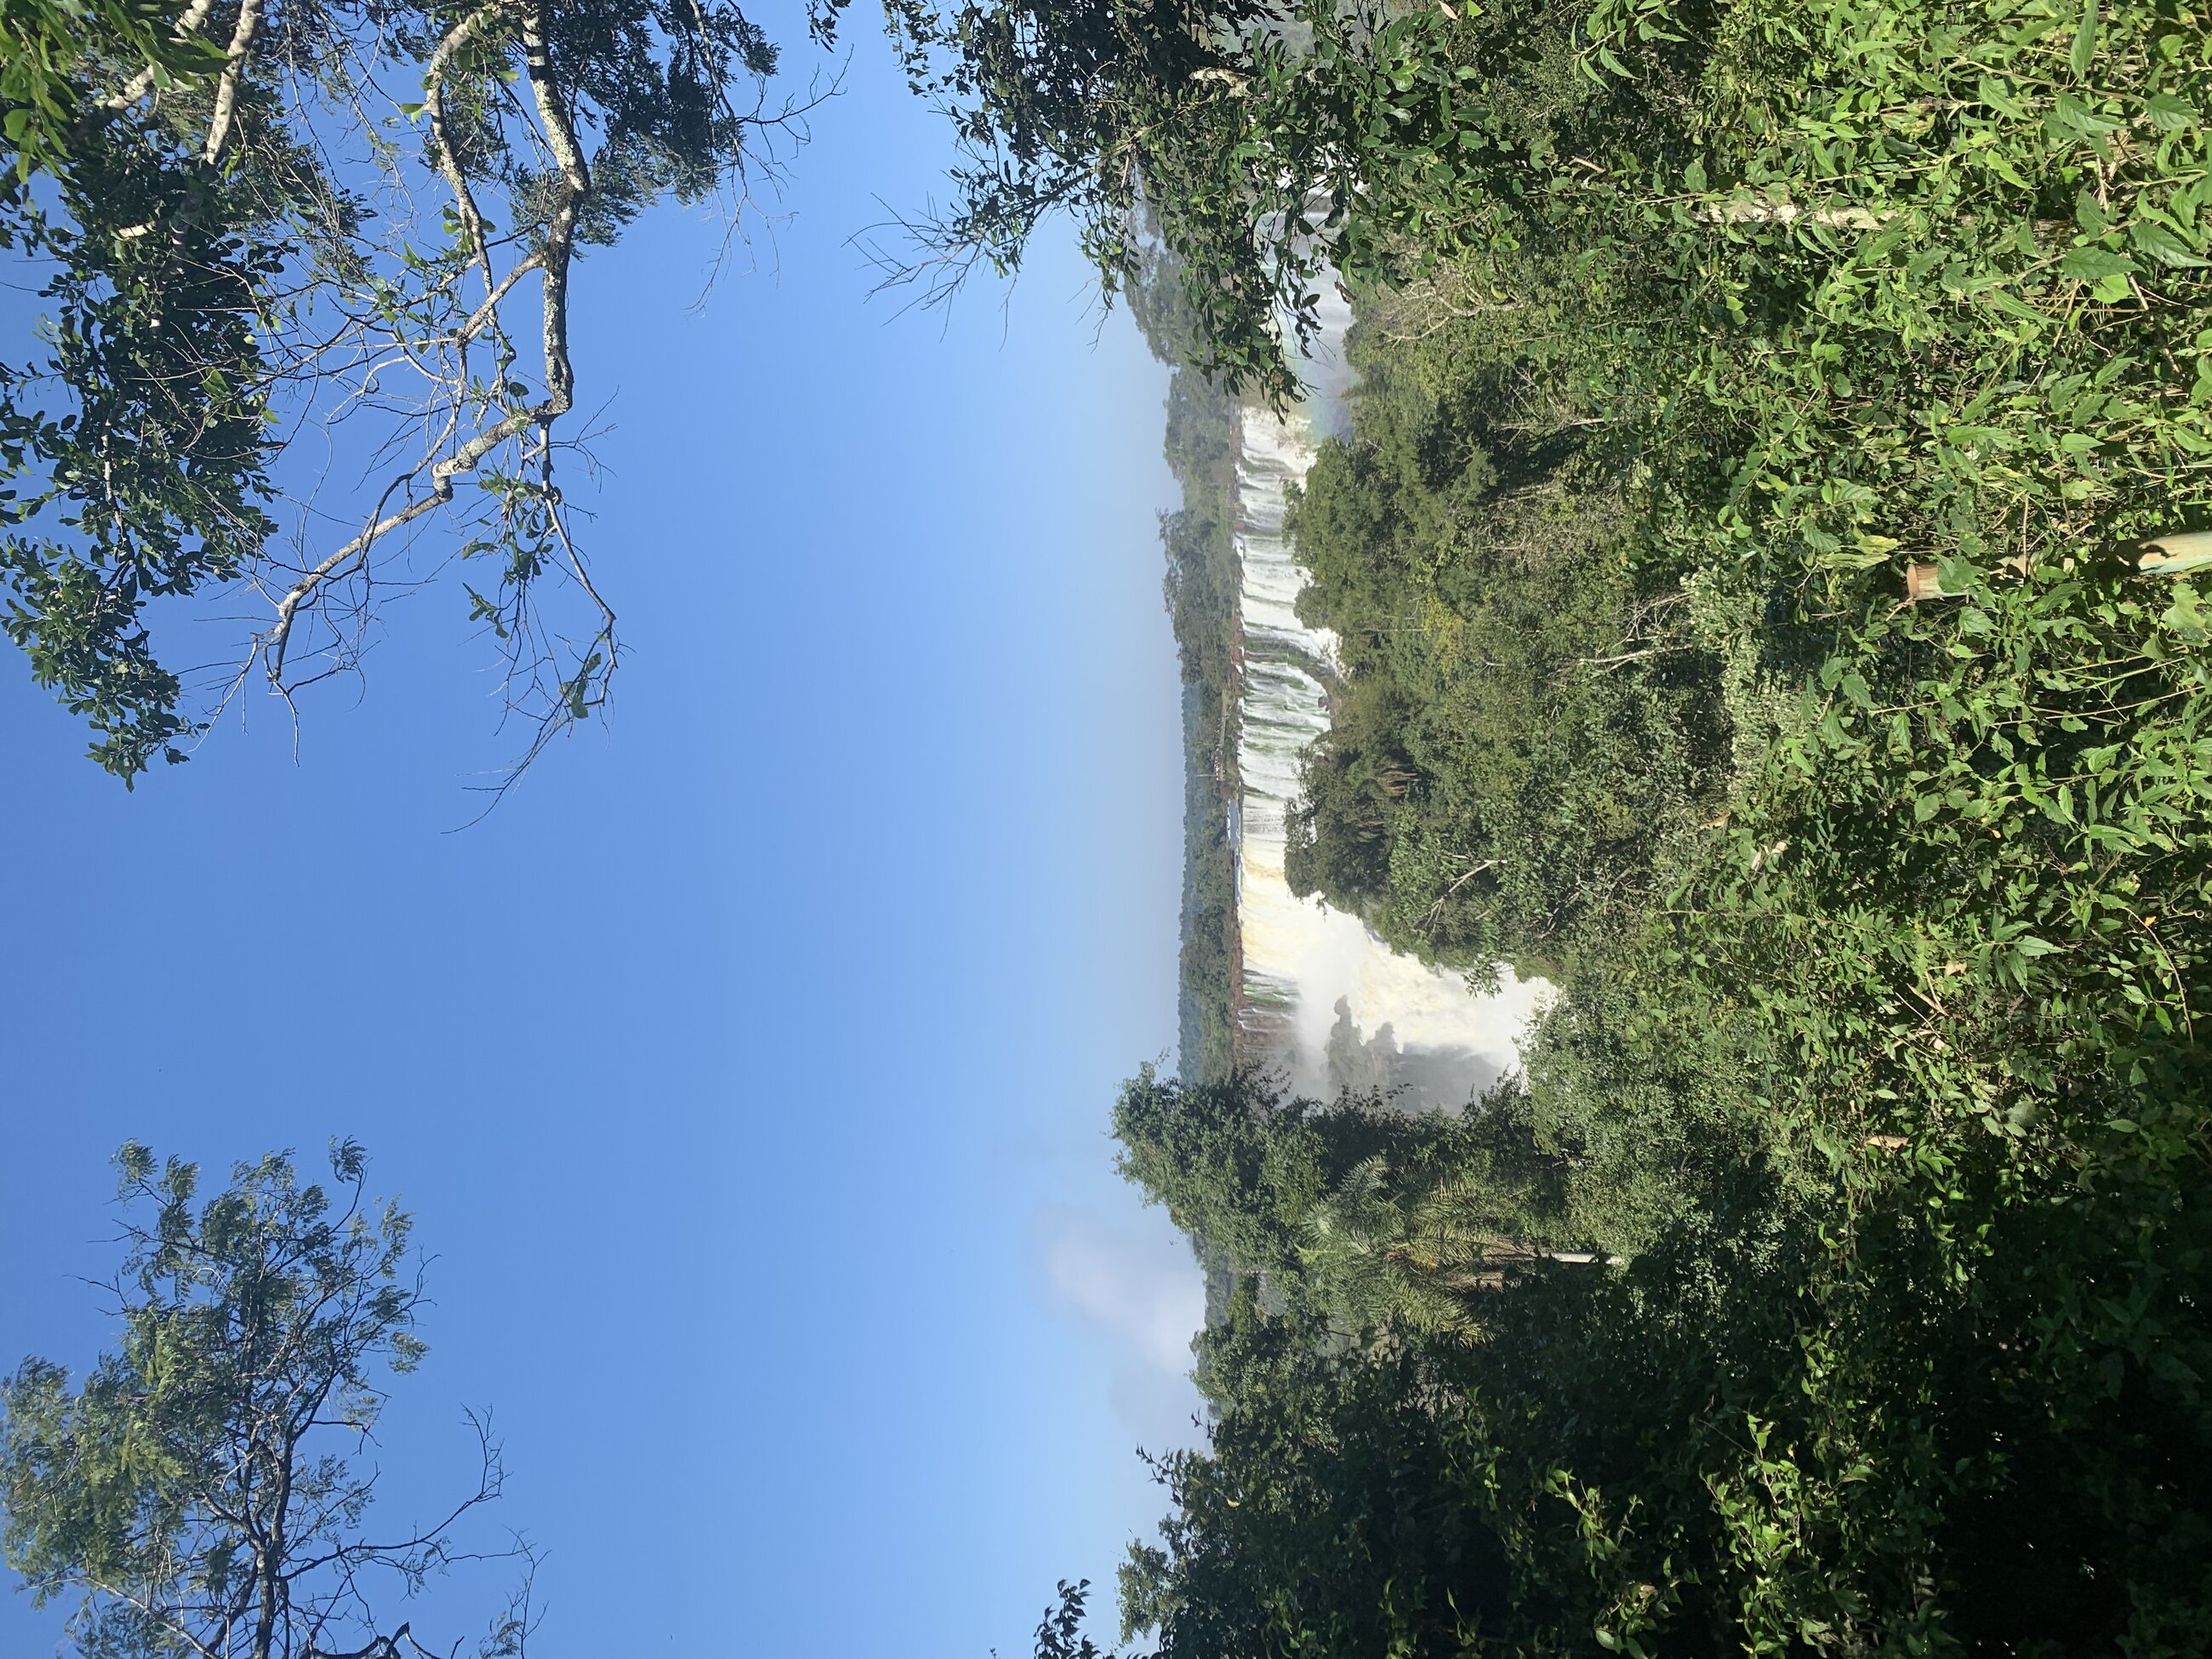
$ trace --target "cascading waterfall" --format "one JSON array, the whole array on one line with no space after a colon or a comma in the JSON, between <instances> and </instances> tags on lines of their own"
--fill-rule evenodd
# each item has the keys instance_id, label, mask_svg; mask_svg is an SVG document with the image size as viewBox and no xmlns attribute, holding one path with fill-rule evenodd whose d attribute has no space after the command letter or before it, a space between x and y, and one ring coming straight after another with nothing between
<instances>
[{"instance_id":1,"label":"cascading waterfall","mask_svg":"<svg viewBox=\"0 0 2212 1659\"><path fill-rule=\"evenodd\" d=\"M1239 564L1242 682L1237 756L1242 798L1232 806L1242 963L1237 1007L1240 1046L1247 1056L1284 1067L1297 1091L1327 1098L1343 1088L1397 1087L1406 1105L1460 1106L1510 1066L1543 982L1517 981L1503 969L1498 993L1477 996L1459 975L1392 951L1357 917L1291 893L1283 871L1287 813L1297 793L1302 753L1329 725L1323 677L1336 668L1335 637L1300 621L1294 605L1306 579L1283 532L1288 492L1312 465L1318 434L1342 420L1341 378L1323 373L1310 401L1284 416L1261 407L1243 407L1238 422L1235 545ZM1336 362L1346 317L1340 311L1322 340L1324 368Z\"/></svg>"}]
</instances>

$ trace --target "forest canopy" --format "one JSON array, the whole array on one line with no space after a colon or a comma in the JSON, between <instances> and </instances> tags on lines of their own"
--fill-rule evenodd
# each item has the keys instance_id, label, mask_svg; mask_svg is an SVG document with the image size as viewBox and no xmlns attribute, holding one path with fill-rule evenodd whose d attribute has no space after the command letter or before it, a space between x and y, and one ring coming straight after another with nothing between
<instances>
[{"instance_id":1,"label":"forest canopy","mask_svg":"<svg viewBox=\"0 0 2212 1659\"><path fill-rule=\"evenodd\" d=\"M1209 1446L1160 1464L1171 1513L1122 1572L1124 1638L1159 1653L2195 1653L2212 1618L2212 1429L2207 1072L2193 1023L2207 1000L2212 779L2199 568L2212 567L2210 38L2185 9L2042 0L1694 5L1604 1L1216 20L1215 58L1163 71L1130 33L1109 60L1118 95L1066 149L1131 157L1146 189L1244 207L1241 222L1159 211L1211 331L1200 357L1266 396L1297 343L1289 290L1341 276L1355 294L1352 429L1323 446L1293 515L1307 619L1343 642L1329 729L1307 757L1289 873L1406 950L1486 982L1501 961L1554 981L1517 1071L1462 1115L1413 1120L1379 1096L1297 1102L1255 1072L1133 1082L1116 1116L1127 1174L1235 1268L1237 1291L1200 1340L1197 1375L1217 1415ZM971 106L1025 186L1026 95L982 86ZM1057 50L1037 15L996 9L1013 39Z\"/></svg>"}]
</instances>

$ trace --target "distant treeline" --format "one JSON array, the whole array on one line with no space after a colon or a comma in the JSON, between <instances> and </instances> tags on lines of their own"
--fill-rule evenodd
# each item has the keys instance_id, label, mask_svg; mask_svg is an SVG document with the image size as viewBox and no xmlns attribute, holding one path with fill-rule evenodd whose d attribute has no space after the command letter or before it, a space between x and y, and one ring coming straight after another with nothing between
<instances>
[{"instance_id":1,"label":"distant treeline","mask_svg":"<svg viewBox=\"0 0 2212 1659\"><path fill-rule=\"evenodd\" d=\"M1228 811L1237 798L1237 685L1235 662L1238 575L1233 538L1236 399L1189 362L1197 337L1175 259L1154 246L1150 261L1127 289L1132 307L1157 357L1171 366L1164 454L1181 489L1182 506L1160 520L1167 566L1164 586L1182 672L1185 763L1184 868L1181 917L1180 1047L1183 1078L1194 1082L1226 1078L1235 1064L1234 972L1238 956L1235 858L1228 834Z\"/></svg>"}]
</instances>

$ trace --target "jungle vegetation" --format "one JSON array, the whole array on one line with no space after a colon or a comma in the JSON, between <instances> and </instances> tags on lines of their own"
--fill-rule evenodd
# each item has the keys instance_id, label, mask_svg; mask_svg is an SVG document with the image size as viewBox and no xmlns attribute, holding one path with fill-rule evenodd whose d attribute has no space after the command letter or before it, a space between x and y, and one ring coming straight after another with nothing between
<instances>
[{"instance_id":1,"label":"jungle vegetation","mask_svg":"<svg viewBox=\"0 0 2212 1659\"><path fill-rule=\"evenodd\" d=\"M1201 364L1242 392L1285 396L1317 284L1340 274L1358 294L1363 386L1350 438L1322 454L1296 514L1310 617L1346 638L1347 677L1309 768L1294 873L1404 947L1484 979L1504 961L1556 982L1518 1072L1465 1115L1410 1120L1376 1097L1298 1103L1254 1074L1132 1083L1116 1115L1127 1174L1241 1270L1234 1306L1202 1339L1198 1374L1217 1413L1208 1449L1161 1461L1172 1513L1122 1573L1123 1638L1162 1654L2196 1654L2212 1625L2212 1142L2196 1012L2207 1005L2212 746L2198 557L2212 525L2212 25L2189 7L2106 0L1502 0L1488 6L972 5L933 43L979 159L938 246L1010 263L1039 216L1073 211L1109 283L1126 279L1137 203L1182 264Z\"/></svg>"}]
</instances>

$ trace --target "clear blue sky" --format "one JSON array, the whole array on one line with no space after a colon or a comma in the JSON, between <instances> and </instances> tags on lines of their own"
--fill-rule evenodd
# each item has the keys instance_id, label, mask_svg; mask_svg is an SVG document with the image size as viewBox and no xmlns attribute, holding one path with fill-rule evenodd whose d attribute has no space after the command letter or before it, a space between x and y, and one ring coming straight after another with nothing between
<instances>
[{"instance_id":1,"label":"clear blue sky","mask_svg":"<svg viewBox=\"0 0 2212 1659\"><path fill-rule=\"evenodd\" d=\"M576 342L586 403L613 395L591 539L631 647L611 725L559 745L491 819L459 835L471 775L497 763L484 650L447 587L396 603L363 691L313 702L297 765L283 722L264 706L130 796L82 759L83 732L0 657L0 735L10 775L0 836L0 1023L9 1156L0 1166L0 1365L31 1351L81 1366L106 1334L79 1276L110 1263L107 1154L127 1136L212 1163L356 1134L434 1254L429 1362L404 1385L382 1435L392 1508L410 1514L462 1474L461 1406L494 1406L514 1472L505 1516L549 1552L542 1655L1016 1655L1060 1575L1101 1578L1163 1505L1132 1449L1185 1434L1194 1396L1171 1376L1195 1289L1179 1241L1112 1176L1104 1121L1118 1079L1173 1045L1181 801L1176 678L1154 523L1173 488L1158 458L1164 380L1121 313L1101 327L1064 236L1043 249L1006 311L980 289L951 319L893 317L847 237L937 188L944 135L894 82L879 39L857 29L847 94L820 115L756 270L726 274L702 314L690 312L720 236L714 223L665 209L583 269ZM53 1625L0 1598L0 1652L51 1651Z\"/></svg>"}]
</instances>

